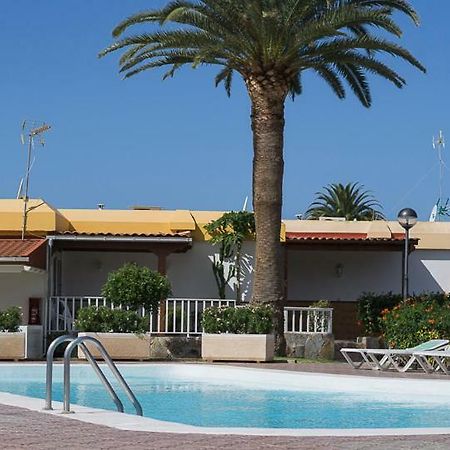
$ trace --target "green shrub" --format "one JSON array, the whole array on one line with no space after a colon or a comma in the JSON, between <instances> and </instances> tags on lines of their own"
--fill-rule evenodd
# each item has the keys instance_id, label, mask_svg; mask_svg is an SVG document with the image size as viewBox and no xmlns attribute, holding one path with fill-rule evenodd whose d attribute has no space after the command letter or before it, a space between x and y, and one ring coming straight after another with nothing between
<instances>
[{"instance_id":1,"label":"green shrub","mask_svg":"<svg viewBox=\"0 0 450 450\"><path fill-rule=\"evenodd\" d=\"M19 331L19 327L22 321L22 311L20 307L14 307L10 307L3 311L0 311L0 332L15 332Z\"/></svg>"},{"instance_id":2,"label":"green shrub","mask_svg":"<svg viewBox=\"0 0 450 450\"><path fill-rule=\"evenodd\" d=\"M308 306L311 308L331 308L331 302L327 300L322 299L314 302L310 305Z\"/></svg>"},{"instance_id":3,"label":"green shrub","mask_svg":"<svg viewBox=\"0 0 450 450\"><path fill-rule=\"evenodd\" d=\"M391 309L386 309L382 311L382 317L381 322L384 333L384 337L389 346L393 348L405 348L412 347L431 339L441 339L450 338L450 299L448 295L444 294L424 294L424 295L413 297L395 306Z\"/></svg>"},{"instance_id":4,"label":"green shrub","mask_svg":"<svg viewBox=\"0 0 450 450\"><path fill-rule=\"evenodd\" d=\"M92 306L83 308L78 311L78 317L75 323L75 327L78 331L89 332L105 332L128 333L145 333L148 329L148 317L141 317L134 311L125 311L103 307L98 307Z\"/></svg>"},{"instance_id":5,"label":"green shrub","mask_svg":"<svg viewBox=\"0 0 450 450\"><path fill-rule=\"evenodd\" d=\"M402 296L397 294L393 294L392 292L380 294L375 294L370 292L368 293L364 293L359 297L357 307L358 305L357 317L358 315L358 320L364 329L364 333L369 336L378 335L382 332L380 320L382 311L393 307L401 302Z\"/></svg>"},{"instance_id":6,"label":"green shrub","mask_svg":"<svg viewBox=\"0 0 450 450\"><path fill-rule=\"evenodd\" d=\"M127 306L134 310L144 307L147 314L153 311L157 310L160 302L168 297L171 293L171 288L168 279L164 276L143 266L139 266L134 263L127 263L122 267L115 271L110 273L106 282L102 289L102 294L107 300L112 302L117 305Z\"/></svg>"},{"instance_id":7,"label":"green shrub","mask_svg":"<svg viewBox=\"0 0 450 450\"><path fill-rule=\"evenodd\" d=\"M308 317L312 318L313 323L313 327L315 331L320 333L324 333L328 332L329 324L329 316L322 311L313 311L311 315L310 313ZM331 308L331 302L327 300L322 299L312 303L308 308L321 308L326 309Z\"/></svg>"},{"instance_id":8,"label":"green shrub","mask_svg":"<svg viewBox=\"0 0 450 450\"><path fill-rule=\"evenodd\" d=\"M274 327L274 311L272 307L267 305L260 305L256 306L248 305L250 306L228 307L214 307L206 309L203 313L202 322L203 329L205 333L211 333L216 334L223 333L246 334L268 334L272 332Z\"/></svg>"}]
</instances>

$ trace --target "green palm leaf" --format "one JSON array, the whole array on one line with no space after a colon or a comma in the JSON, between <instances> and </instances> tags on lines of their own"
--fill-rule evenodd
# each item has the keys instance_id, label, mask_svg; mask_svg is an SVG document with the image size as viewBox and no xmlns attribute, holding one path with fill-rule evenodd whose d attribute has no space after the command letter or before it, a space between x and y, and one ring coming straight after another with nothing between
<instances>
[{"instance_id":1,"label":"green palm leaf","mask_svg":"<svg viewBox=\"0 0 450 450\"><path fill-rule=\"evenodd\" d=\"M349 183L346 185L339 183L326 185L323 192L317 192L315 201L310 206L305 214L305 218L310 219L317 219L321 217L342 217L348 220L384 220L385 218L382 212L380 211L381 207L380 203L374 198L370 191L364 190L364 186L357 183Z\"/></svg>"},{"instance_id":2,"label":"green palm leaf","mask_svg":"<svg viewBox=\"0 0 450 450\"><path fill-rule=\"evenodd\" d=\"M101 56L124 49L120 62L120 70L127 78L147 70L165 66L172 66L165 74L173 75L177 69L186 64L194 68L203 64L219 65L224 67L216 79L216 84L223 83L229 96L231 89L232 72L238 72L247 82L255 77L261 81L270 73L268 85L281 85L286 95L290 93L294 97L301 92L300 73L307 70L313 70L325 80L340 99L345 97L344 83L348 85L363 105L368 107L372 103L366 74L375 74L392 82L398 87L404 86L405 80L377 57L384 53L403 59L423 71L424 67L405 49L394 42L381 38L374 33L379 29L396 38L402 35L402 30L395 20L394 13L401 12L418 25L417 14L407 1L403 0L218 0L188 1L176 0L161 8L137 13L122 21L113 31L113 37L120 38L99 54ZM150 32L122 37L125 32L134 27L143 24L150 24Z\"/></svg>"}]
</instances>

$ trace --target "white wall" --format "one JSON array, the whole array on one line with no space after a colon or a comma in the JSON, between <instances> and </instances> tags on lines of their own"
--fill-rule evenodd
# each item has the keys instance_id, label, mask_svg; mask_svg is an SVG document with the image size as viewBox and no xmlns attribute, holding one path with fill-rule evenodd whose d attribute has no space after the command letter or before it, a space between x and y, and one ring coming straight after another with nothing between
<instances>
[{"instance_id":1,"label":"white wall","mask_svg":"<svg viewBox=\"0 0 450 450\"><path fill-rule=\"evenodd\" d=\"M401 252L357 251L359 252L335 251L298 251L290 250L288 254L288 300L317 300L321 299L350 301L356 300L363 291L382 292L401 292L403 256ZM450 250L416 250L410 255L409 264L409 293L436 292L450 292ZM336 267L339 263L343 266L343 277L337 277Z\"/></svg>"},{"instance_id":2,"label":"white wall","mask_svg":"<svg viewBox=\"0 0 450 450\"><path fill-rule=\"evenodd\" d=\"M140 265L145 265L153 270L157 270L157 256L151 253L144 253L100 252L73 251L66 251L62 253L62 280L61 295L70 296L99 296L103 285L107 278L109 272L117 269L127 262L134 262Z\"/></svg>"},{"instance_id":3,"label":"white wall","mask_svg":"<svg viewBox=\"0 0 450 450\"><path fill-rule=\"evenodd\" d=\"M420 293L426 291L443 292L450 292L450 250L415 250L410 256L409 278L410 292Z\"/></svg>"},{"instance_id":4,"label":"white wall","mask_svg":"<svg viewBox=\"0 0 450 450\"><path fill-rule=\"evenodd\" d=\"M332 301L354 301L363 291L385 292L389 291L396 292L401 292L402 262L402 252L360 251L311 251L289 250L288 255L288 300L314 300L326 299ZM343 271L341 278L337 276L336 269L338 264L342 265Z\"/></svg>"},{"instance_id":5,"label":"white wall","mask_svg":"<svg viewBox=\"0 0 450 450\"><path fill-rule=\"evenodd\" d=\"M212 269L212 261L216 248L207 242L194 242L193 246L188 252L181 254L173 254L169 255L167 263L167 274L172 284L173 296L178 297L207 298L218 298L218 291ZM243 247L244 258L242 271L244 278L242 288L244 300L249 300L251 293L251 274L253 271L253 258L255 245L254 242L246 242ZM231 278L226 293L226 298L235 299L234 286L236 280Z\"/></svg>"},{"instance_id":6,"label":"white wall","mask_svg":"<svg viewBox=\"0 0 450 450\"><path fill-rule=\"evenodd\" d=\"M72 296L95 296L100 295L101 288L106 280L108 273L120 267L126 262L132 262L149 267L153 270L157 270L157 256L151 253L88 252L69 251L62 254L62 286L61 295ZM218 292L211 266L211 263L215 248L206 242L194 242L193 247L185 253L171 254L167 257L167 275L171 283L174 297L210 298L218 298ZM244 254L243 271L244 275L243 290L244 295L247 300L251 293L251 277L254 248L254 243L244 243ZM231 279L226 293L227 298L235 299L234 289L235 279Z\"/></svg>"},{"instance_id":7,"label":"white wall","mask_svg":"<svg viewBox=\"0 0 450 450\"><path fill-rule=\"evenodd\" d=\"M315 300L324 298L332 300L354 300L364 291L384 292L388 291L401 292L401 280L402 252L359 251L355 252L337 251L297 251L289 250L288 255L288 298L292 300ZM81 252L64 252L62 266L62 295L100 295L101 288L109 272L118 268L126 262L135 262L157 270L157 256L151 253ZM172 285L173 297L217 298L218 294L210 262L216 248L205 242L194 242L193 248L185 253L172 254L167 257L167 273ZM410 255L410 292L435 291L441 290L450 291L450 251L417 250ZM245 243L244 251L247 255L247 263L244 285L244 299L249 299L251 294L251 275L253 268L254 243ZM227 298L235 299L234 286L235 280L231 279L227 292ZM343 264L343 275L340 279L336 274L336 264ZM23 274L32 277L37 275Z\"/></svg>"},{"instance_id":8,"label":"white wall","mask_svg":"<svg viewBox=\"0 0 450 450\"><path fill-rule=\"evenodd\" d=\"M8 307L13 306L18 306L22 308L23 314L23 323L28 324L28 316L29 298L39 298L44 299L46 295L46 288L47 278L46 274L26 273L22 272L20 273L0 273L0 310L3 310ZM41 306L41 321L43 317L43 311Z\"/></svg>"}]
</instances>

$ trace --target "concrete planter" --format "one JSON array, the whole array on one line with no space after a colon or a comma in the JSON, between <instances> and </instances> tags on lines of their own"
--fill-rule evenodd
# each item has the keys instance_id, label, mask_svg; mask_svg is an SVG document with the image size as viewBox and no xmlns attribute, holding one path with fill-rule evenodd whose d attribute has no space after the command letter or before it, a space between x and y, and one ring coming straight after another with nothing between
<instances>
[{"instance_id":1,"label":"concrete planter","mask_svg":"<svg viewBox=\"0 0 450 450\"><path fill-rule=\"evenodd\" d=\"M209 361L255 361L259 362L268 361L272 361L274 357L274 335L242 334L205 334L202 335L202 359Z\"/></svg>"},{"instance_id":2,"label":"concrete planter","mask_svg":"<svg viewBox=\"0 0 450 450\"><path fill-rule=\"evenodd\" d=\"M121 333L106 333L80 332L77 336L90 336L99 340L103 345L113 360L142 360L150 358L150 336L147 334ZM101 354L93 344L86 342L88 348L95 358L101 358ZM78 358L85 359L83 352L78 347Z\"/></svg>"},{"instance_id":3,"label":"concrete planter","mask_svg":"<svg viewBox=\"0 0 450 450\"><path fill-rule=\"evenodd\" d=\"M43 355L43 330L42 326L36 325L34 326L21 326L19 332L0 332L0 360L11 360L34 359L41 359Z\"/></svg>"}]
</instances>

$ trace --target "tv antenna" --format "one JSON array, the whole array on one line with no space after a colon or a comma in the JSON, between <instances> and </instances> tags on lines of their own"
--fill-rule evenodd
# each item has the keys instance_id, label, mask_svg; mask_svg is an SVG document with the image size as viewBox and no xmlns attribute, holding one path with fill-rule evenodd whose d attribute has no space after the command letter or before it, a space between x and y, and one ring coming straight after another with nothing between
<instances>
[{"instance_id":1,"label":"tv antenna","mask_svg":"<svg viewBox=\"0 0 450 450\"><path fill-rule=\"evenodd\" d=\"M432 137L432 143L433 149L437 150L438 157L439 163L439 197L437 201L432 210L429 221L432 222L438 221L444 216L450 216L450 210L449 201L448 197L444 202L443 195L443 185L444 169L446 166L443 157L443 152L445 148L445 141L444 136L442 131L439 131L438 137Z\"/></svg>"},{"instance_id":2,"label":"tv antenna","mask_svg":"<svg viewBox=\"0 0 450 450\"><path fill-rule=\"evenodd\" d=\"M24 240L26 230L28 213L40 205L28 208L29 196L28 198L29 191L30 173L34 163L34 158L32 159L35 141L42 146L46 144L42 135L52 127L44 122L30 121L24 120L22 126L21 141L23 145L28 147L27 154L27 159L25 177L21 180L17 196L18 198L22 197L24 201L22 233L22 240ZM22 193L23 185L26 192Z\"/></svg>"},{"instance_id":3,"label":"tv antenna","mask_svg":"<svg viewBox=\"0 0 450 450\"><path fill-rule=\"evenodd\" d=\"M439 199L442 199L442 189L443 175L443 171L445 164L443 160L442 153L445 148L445 140L442 131L439 131L439 134L437 138L433 136L432 143L433 149L437 150L439 162Z\"/></svg>"},{"instance_id":4,"label":"tv antenna","mask_svg":"<svg viewBox=\"0 0 450 450\"><path fill-rule=\"evenodd\" d=\"M248 196L246 196L243 204L242 211L247 211Z\"/></svg>"}]
</instances>

